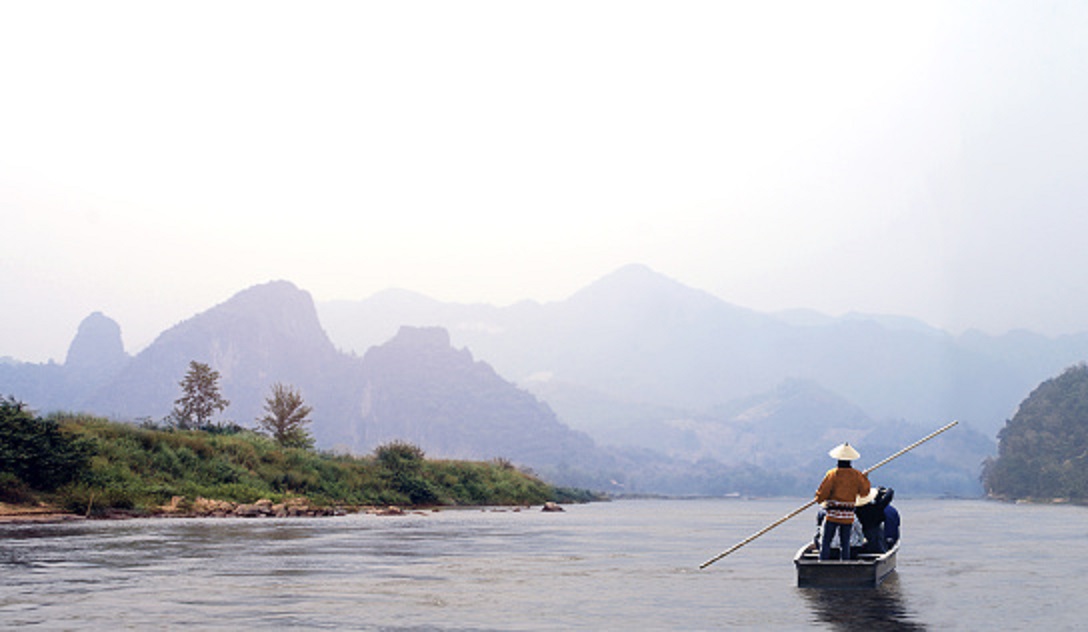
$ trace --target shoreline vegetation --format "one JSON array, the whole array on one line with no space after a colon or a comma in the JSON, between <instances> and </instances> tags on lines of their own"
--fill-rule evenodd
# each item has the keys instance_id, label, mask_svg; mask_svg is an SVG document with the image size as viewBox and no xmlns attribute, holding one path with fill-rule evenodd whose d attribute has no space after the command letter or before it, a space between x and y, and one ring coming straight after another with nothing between
<instances>
[{"instance_id":1,"label":"shoreline vegetation","mask_svg":"<svg viewBox=\"0 0 1088 632\"><path fill-rule=\"evenodd\" d=\"M423 450L409 443L394 442L380 446L369 456L353 456L298 447L284 447L266 435L235 426L185 430L148 424L139 426L86 415L59 413L39 419L13 401L7 400L0 426L0 522L143 517L257 517L332 516L361 512L383 515L400 515L456 507L491 507L517 511L534 505L557 511L560 504L606 500L605 496L586 490L553 486L504 459L473 461L426 458Z\"/></svg>"}]
</instances>

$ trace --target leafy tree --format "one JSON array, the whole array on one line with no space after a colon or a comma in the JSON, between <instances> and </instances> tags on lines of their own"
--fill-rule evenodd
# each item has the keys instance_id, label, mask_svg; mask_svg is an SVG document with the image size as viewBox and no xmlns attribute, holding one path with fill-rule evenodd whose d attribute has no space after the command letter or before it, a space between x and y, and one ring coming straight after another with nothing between
<instances>
[{"instance_id":1,"label":"leafy tree","mask_svg":"<svg viewBox=\"0 0 1088 632\"><path fill-rule=\"evenodd\" d=\"M191 361L185 378L179 383L184 395L176 401L173 416L178 427L182 429L209 427L212 415L225 409L231 403L220 395L218 382L220 375L218 371L214 371L207 364Z\"/></svg>"},{"instance_id":2,"label":"leafy tree","mask_svg":"<svg viewBox=\"0 0 1088 632\"><path fill-rule=\"evenodd\" d=\"M0 399L0 473L15 477L32 488L49 492L85 473L95 444L89 440L72 437L61 431L58 422L36 417L26 410L24 404L10 397Z\"/></svg>"},{"instance_id":3,"label":"leafy tree","mask_svg":"<svg viewBox=\"0 0 1088 632\"><path fill-rule=\"evenodd\" d=\"M259 428L269 433L280 446L310 449L314 444L314 439L305 427L312 422L308 417L312 410L310 406L305 405L301 394L292 387L277 383L272 388L272 393L265 401L264 408L267 414L257 420Z\"/></svg>"},{"instance_id":4,"label":"leafy tree","mask_svg":"<svg viewBox=\"0 0 1088 632\"><path fill-rule=\"evenodd\" d=\"M382 467L392 472L403 472L416 471L420 469L425 459L425 452L419 446L403 441L392 441L375 448L375 458Z\"/></svg>"},{"instance_id":5,"label":"leafy tree","mask_svg":"<svg viewBox=\"0 0 1088 632\"><path fill-rule=\"evenodd\" d=\"M434 487L428 479L424 468L425 462L425 453L420 447L403 441L394 441L378 447L375 451L375 457L380 467L384 470L385 478L393 489L407 497L410 502L417 505L432 503L438 499Z\"/></svg>"}]
</instances>

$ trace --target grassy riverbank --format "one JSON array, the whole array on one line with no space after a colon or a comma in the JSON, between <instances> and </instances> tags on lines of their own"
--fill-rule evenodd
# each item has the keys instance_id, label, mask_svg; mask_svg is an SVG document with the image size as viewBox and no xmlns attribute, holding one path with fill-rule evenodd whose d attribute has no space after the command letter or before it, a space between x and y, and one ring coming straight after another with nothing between
<instances>
[{"instance_id":1,"label":"grassy riverbank","mask_svg":"<svg viewBox=\"0 0 1088 632\"><path fill-rule=\"evenodd\" d=\"M107 515L120 511L141 514L155 514L178 497L212 499L249 504L263 498L280 504L304 496L312 506L374 506L525 505L592 500L592 493L555 487L501 460L481 462L426 459L422 451L408 444L392 443L363 458L280 446L268 437L246 430L229 433L141 427L88 416L56 415L38 422L54 429L75 456L64 464L70 470L63 483L37 487L11 473L0 473L0 500L28 505L44 502L76 514Z\"/></svg>"}]
</instances>

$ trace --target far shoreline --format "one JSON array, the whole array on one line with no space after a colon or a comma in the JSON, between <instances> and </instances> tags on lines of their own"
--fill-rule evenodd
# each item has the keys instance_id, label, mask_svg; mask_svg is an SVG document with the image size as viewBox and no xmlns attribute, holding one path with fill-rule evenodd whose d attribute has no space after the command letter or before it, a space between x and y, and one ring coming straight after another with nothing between
<instances>
[{"instance_id":1,"label":"far shoreline","mask_svg":"<svg viewBox=\"0 0 1088 632\"><path fill-rule=\"evenodd\" d=\"M424 515L447 511L482 511L519 513L532 510L534 505L519 504L513 505L469 505L371 506L347 507L343 506L315 508L304 513L289 514L216 512L202 513L186 511L154 511L110 510L102 514L83 515L62 510L54 506L43 504L16 504L0 502L0 525L15 524L47 524L88 520L97 521L119 521L139 519L223 519L238 518L252 520L268 519L321 518L343 517L348 515L359 514L381 517L386 516ZM551 512L565 511L559 503L549 501L541 505L538 511Z\"/></svg>"}]
</instances>

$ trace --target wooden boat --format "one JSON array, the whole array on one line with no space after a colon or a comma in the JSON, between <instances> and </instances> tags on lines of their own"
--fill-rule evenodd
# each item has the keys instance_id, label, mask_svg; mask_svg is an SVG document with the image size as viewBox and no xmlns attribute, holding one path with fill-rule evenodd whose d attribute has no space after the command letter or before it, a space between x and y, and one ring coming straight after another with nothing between
<instances>
[{"instance_id":1,"label":"wooden boat","mask_svg":"<svg viewBox=\"0 0 1088 632\"><path fill-rule=\"evenodd\" d=\"M799 587L855 588L877 587L896 567L896 557L899 546L898 540L886 553L860 553L857 559L846 561L835 560L819 561L819 548L812 542L807 543L799 549L794 559L795 566L797 570L797 583Z\"/></svg>"}]
</instances>

